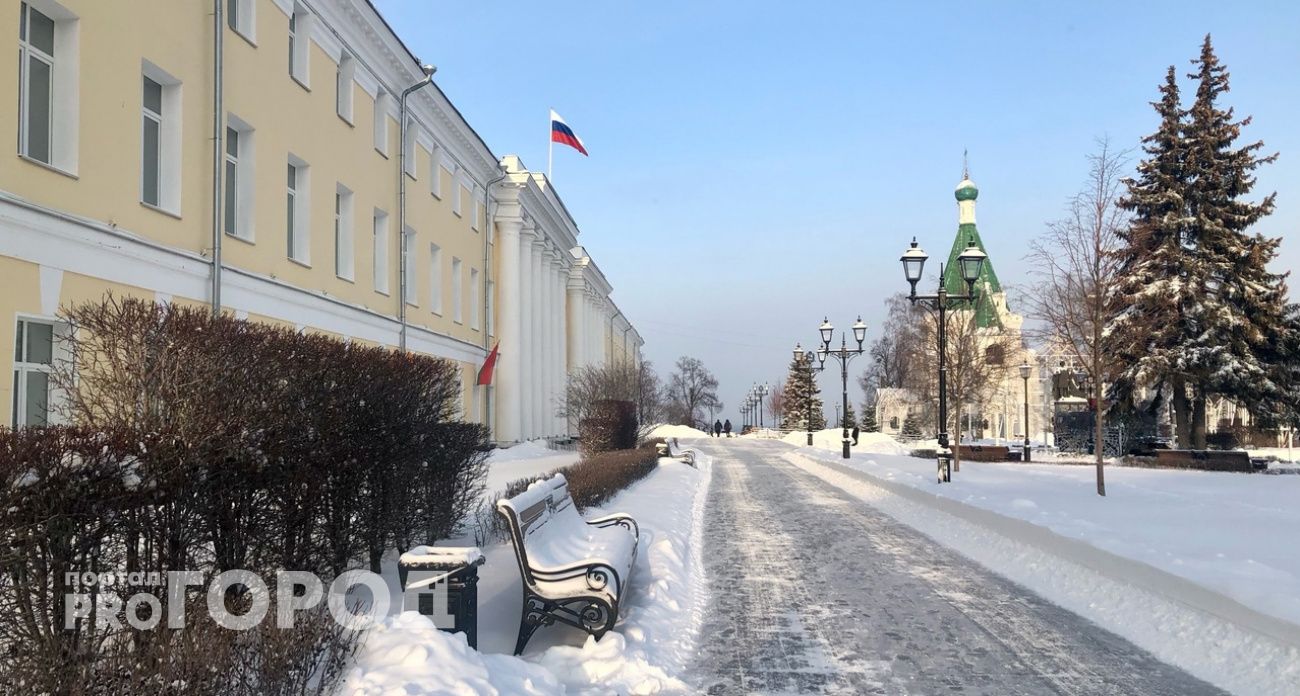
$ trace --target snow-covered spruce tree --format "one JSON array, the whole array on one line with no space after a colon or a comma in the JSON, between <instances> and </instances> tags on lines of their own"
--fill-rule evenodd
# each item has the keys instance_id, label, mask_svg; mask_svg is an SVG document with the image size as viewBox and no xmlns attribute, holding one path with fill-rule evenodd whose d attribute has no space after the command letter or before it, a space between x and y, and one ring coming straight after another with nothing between
<instances>
[{"instance_id":1,"label":"snow-covered spruce tree","mask_svg":"<svg viewBox=\"0 0 1300 696\"><path fill-rule=\"evenodd\" d=\"M1188 219L1186 245L1192 258L1185 277L1197 302L1187 308L1189 329L1180 356L1194 376L1190 442L1195 449L1205 448L1206 404L1208 397L1221 396L1246 404L1277 401L1279 386L1274 379L1276 368L1266 362L1270 338L1284 331L1287 292L1284 275L1271 273L1266 266L1276 257L1280 238L1267 238L1247 230L1274 210L1274 193L1257 203L1244 200L1256 183L1254 172L1260 165L1274 162L1278 154L1260 155L1262 141L1236 146L1242 127L1250 124L1250 117L1235 121L1232 108L1218 105L1218 97L1229 90L1229 72L1219 61L1207 34L1194 73L1187 75L1198 81L1196 97L1184 128L1189 179L1184 200Z\"/></svg>"},{"instance_id":2,"label":"snow-covered spruce tree","mask_svg":"<svg viewBox=\"0 0 1300 696\"><path fill-rule=\"evenodd\" d=\"M863 404L863 414L861 420L860 427L863 432L879 432L880 430L876 415L876 404L872 403Z\"/></svg>"},{"instance_id":3,"label":"snow-covered spruce tree","mask_svg":"<svg viewBox=\"0 0 1300 696\"><path fill-rule=\"evenodd\" d=\"M922 439L922 434L919 423L914 413L909 411L904 420L899 435L899 439L904 442L914 442Z\"/></svg>"},{"instance_id":4,"label":"snow-covered spruce tree","mask_svg":"<svg viewBox=\"0 0 1300 696\"><path fill-rule=\"evenodd\" d=\"M1114 314L1106 329L1107 351L1118 367L1112 387L1111 400L1131 406L1136 395L1143 388L1157 389L1167 386L1172 394L1179 447L1189 445L1190 403L1186 397L1189 376L1180 358L1181 344L1188 332L1183 309L1198 301L1183 278L1191 263L1183 244L1185 235L1186 145L1182 132L1184 111L1181 106L1175 68L1170 66L1160 90L1162 99L1152 104L1161 120L1157 131L1142 140L1145 156L1137 168L1138 177L1126 181L1128 193L1118 204L1133 215L1129 227L1120 232L1121 246L1117 253L1117 282L1110 289L1109 298Z\"/></svg>"},{"instance_id":5,"label":"snow-covered spruce tree","mask_svg":"<svg viewBox=\"0 0 1300 696\"><path fill-rule=\"evenodd\" d=\"M848 403L847 412L843 415L841 425L840 427L850 429L850 430L856 426L857 420L857 415L852 403Z\"/></svg>"},{"instance_id":6,"label":"snow-covered spruce tree","mask_svg":"<svg viewBox=\"0 0 1300 696\"><path fill-rule=\"evenodd\" d=\"M825 428L825 418L820 391L815 379L809 380L806 360L800 359L791 362L787 379L783 391L783 414L785 427L795 430L809 430L809 401L811 400L812 417L811 430L820 430Z\"/></svg>"}]
</instances>

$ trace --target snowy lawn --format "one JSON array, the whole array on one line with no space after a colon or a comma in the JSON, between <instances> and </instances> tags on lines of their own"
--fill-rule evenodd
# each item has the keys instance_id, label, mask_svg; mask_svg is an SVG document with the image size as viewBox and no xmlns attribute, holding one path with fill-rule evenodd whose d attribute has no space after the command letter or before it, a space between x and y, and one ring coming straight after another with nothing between
<instances>
[{"instance_id":1,"label":"snowy lawn","mask_svg":"<svg viewBox=\"0 0 1300 696\"><path fill-rule=\"evenodd\" d=\"M1300 544L1291 539L1291 532L1300 528L1300 477L1110 467L1106 469L1107 497L1096 496L1092 466L964 462L950 484L937 485L934 461L893 454L893 443L864 443L852 453L851 466L875 476L1048 528L1061 535L1155 567L1218 592L1260 612L1300 625ZM837 452L805 447L799 452L820 460L842 462ZM889 453L868 453L862 449L884 450Z\"/></svg>"},{"instance_id":2,"label":"snowy lawn","mask_svg":"<svg viewBox=\"0 0 1300 696\"><path fill-rule=\"evenodd\" d=\"M588 509L586 518L623 511L637 519L642 535L631 583L618 626L598 643L584 632L560 625L538 629L522 658L511 657L518 629L522 592L518 566L509 543L485 547L486 564L480 567L478 633L479 651L468 649L463 635L438 632L426 618L409 612L392 616L366 638L347 677L345 694L646 694L685 689L676 677L690 659L704 601L701 525L711 463L708 457L699 457L696 469L671 459L661 459L657 470L599 509ZM570 462L542 464L539 457L492 462L489 478L503 484L521 476L539 474ZM469 544L467 540L450 540L441 545ZM508 467L511 474L497 474Z\"/></svg>"},{"instance_id":3,"label":"snowy lawn","mask_svg":"<svg viewBox=\"0 0 1300 696\"><path fill-rule=\"evenodd\" d=\"M485 494L489 500L496 494L502 492L510 482L527 477L540 476L550 471L577 463L579 456L577 452L564 452L552 450L537 442L527 442L509 448L493 450L488 461L488 473L485 485Z\"/></svg>"}]
</instances>

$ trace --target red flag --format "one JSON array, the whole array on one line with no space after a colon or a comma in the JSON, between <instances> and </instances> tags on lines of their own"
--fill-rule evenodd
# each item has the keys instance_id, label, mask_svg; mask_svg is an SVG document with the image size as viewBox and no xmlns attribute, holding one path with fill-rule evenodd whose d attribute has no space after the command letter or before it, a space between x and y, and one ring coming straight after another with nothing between
<instances>
[{"instance_id":1,"label":"red flag","mask_svg":"<svg viewBox=\"0 0 1300 696\"><path fill-rule=\"evenodd\" d=\"M492 381L495 364L498 356L499 341L493 348L487 357L479 372L478 376L477 385L482 386L490 385Z\"/></svg>"}]
</instances>

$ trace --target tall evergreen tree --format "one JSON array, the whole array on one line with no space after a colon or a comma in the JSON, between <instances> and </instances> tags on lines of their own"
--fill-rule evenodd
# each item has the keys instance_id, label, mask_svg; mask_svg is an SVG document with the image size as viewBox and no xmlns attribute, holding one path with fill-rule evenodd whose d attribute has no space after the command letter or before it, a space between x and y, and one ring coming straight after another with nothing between
<instances>
[{"instance_id":1,"label":"tall evergreen tree","mask_svg":"<svg viewBox=\"0 0 1300 696\"><path fill-rule=\"evenodd\" d=\"M879 432L880 430L876 414L876 403L865 403L863 406L863 414L861 420L861 430L864 432Z\"/></svg>"},{"instance_id":2,"label":"tall evergreen tree","mask_svg":"<svg viewBox=\"0 0 1300 696\"><path fill-rule=\"evenodd\" d=\"M899 439L904 442L914 442L922 438L922 432L916 416L912 411L908 411L899 433Z\"/></svg>"},{"instance_id":3,"label":"tall evergreen tree","mask_svg":"<svg viewBox=\"0 0 1300 696\"><path fill-rule=\"evenodd\" d=\"M812 417L811 430L821 430L825 428L825 415L819 387L815 379L809 380L807 363L805 359L798 359L791 362L783 393L783 411L785 427L795 430L809 430L809 404L811 400Z\"/></svg>"},{"instance_id":4,"label":"tall evergreen tree","mask_svg":"<svg viewBox=\"0 0 1300 696\"><path fill-rule=\"evenodd\" d=\"M1266 266L1276 257L1280 238L1267 238L1246 230L1274 210L1275 193L1257 203L1244 200L1256 183L1254 172L1260 165L1275 162L1277 154L1260 156L1262 141L1236 146L1242 127L1250 124L1250 116L1236 122L1232 108L1218 105L1219 97L1230 88L1228 70L1216 58L1209 34L1205 37L1200 57L1192 62L1198 69L1187 76L1198 80L1197 94L1184 130L1189 178L1185 199L1188 222L1186 243L1193 259L1186 283L1203 299L1191 307L1183 356L1195 378L1192 418L1192 446L1204 449L1206 400L1212 396L1225 396L1244 403L1275 400L1279 386L1274 379L1275 367L1266 363L1269 340L1284 330L1287 292L1284 274L1271 273Z\"/></svg>"},{"instance_id":5,"label":"tall evergreen tree","mask_svg":"<svg viewBox=\"0 0 1300 696\"><path fill-rule=\"evenodd\" d=\"M1138 388L1158 388L1167 384L1174 395L1173 404L1178 425L1179 444L1185 446L1190 415L1189 402L1185 399L1187 381L1178 354L1179 343L1186 332L1182 309L1196 300L1182 280L1188 264L1183 245L1185 221L1183 196L1186 188L1186 145L1182 135L1183 115L1175 67L1169 65L1159 101L1151 103L1161 120L1157 131L1143 139L1144 159L1137 165L1138 177L1126 181L1128 193L1118 204L1133 214L1130 227L1121 233L1123 245L1118 254L1118 282L1109 296L1115 315L1108 327L1109 351L1122 367L1114 377L1112 399L1130 405Z\"/></svg>"}]
</instances>

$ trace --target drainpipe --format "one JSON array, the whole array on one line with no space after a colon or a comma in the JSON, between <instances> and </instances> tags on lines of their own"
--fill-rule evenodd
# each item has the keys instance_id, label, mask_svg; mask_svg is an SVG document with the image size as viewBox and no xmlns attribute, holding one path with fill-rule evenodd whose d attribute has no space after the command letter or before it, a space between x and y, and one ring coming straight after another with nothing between
<instances>
[{"instance_id":1,"label":"drainpipe","mask_svg":"<svg viewBox=\"0 0 1300 696\"><path fill-rule=\"evenodd\" d=\"M223 226L222 221L223 206L224 131L223 73L225 20L223 13L225 0L214 0L214 41L213 138L212 235L211 307L214 317L220 316L222 309L221 291Z\"/></svg>"},{"instance_id":2,"label":"drainpipe","mask_svg":"<svg viewBox=\"0 0 1300 696\"><path fill-rule=\"evenodd\" d=\"M488 326L493 322L489 321L489 309L491 305L489 301L489 289L492 278L491 265L490 241L494 223L494 212L491 206L492 201L491 188L509 175L504 166L498 163L501 172L498 176L487 183L484 188L484 204L483 269L484 280L482 289L483 299L481 306L483 317L481 321L483 348L490 351L489 344L490 340ZM484 387L483 394L483 417L486 425L492 422L492 407L489 388Z\"/></svg>"},{"instance_id":3,"label":"drainpipe","mask_svg":"<svg viewBox=\"0 0 1300 696\"><path fill-rule=\"evenodd\" d=\"M399 103L399 207L399 287L398 291L400 328L399 335L399 350L405 353L407 349L407 269L406 194L406 147L408 123L407 101L410 94L432 83L432 77L437 70L434 66L426 64L420 66L426 77L407 88L401 93Z\"/></svg>"}]
</instances>

